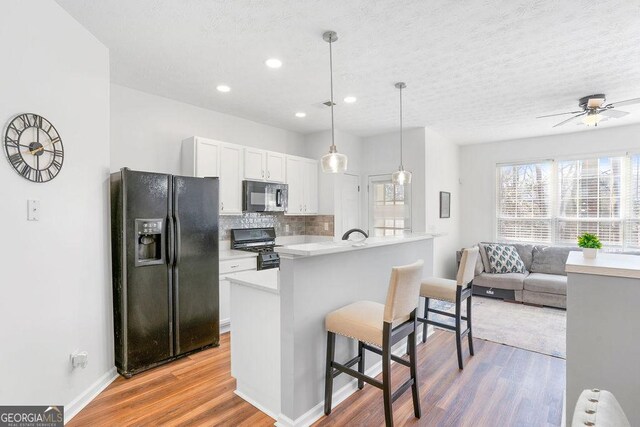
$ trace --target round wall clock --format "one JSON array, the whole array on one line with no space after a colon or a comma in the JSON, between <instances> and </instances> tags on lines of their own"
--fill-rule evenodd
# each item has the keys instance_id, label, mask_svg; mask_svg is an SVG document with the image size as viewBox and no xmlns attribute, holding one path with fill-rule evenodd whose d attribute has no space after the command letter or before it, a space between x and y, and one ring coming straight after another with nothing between
<instances>
[{"instance_id":1,"label":"round wall clock","mask_svg":"<svg viewBox=\"0 0 640 427\"><path fill-rule=\"evenodd\" d=\"M12 120L7 127L4 138L4 145L7 157L12 167L23 177L33 182L41 183L49 181L56 177L61 170L64 158L64 151L61 138L53 124L41 116L31 113L19 114Z\"/></svg>"}]
</instances>

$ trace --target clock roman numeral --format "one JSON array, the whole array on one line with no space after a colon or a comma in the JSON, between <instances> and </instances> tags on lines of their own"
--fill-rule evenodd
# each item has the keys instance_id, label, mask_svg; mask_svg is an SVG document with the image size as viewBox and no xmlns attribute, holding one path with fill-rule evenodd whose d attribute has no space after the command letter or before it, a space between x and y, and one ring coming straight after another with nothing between
<instances>
[{"instance_id":1,"label":"clock roman numeral","mask_svg":"<svg viewBox=\"0 0 640 427\"><path fill-rule=\"evenodd\" d=\"M14 139L10 137L7 135L5 140L7 145L10 148L14 148L18 149L19 147L19 143L17 139Z\"/></svg>"},{"instance_id":2,"label":"clock roman numeral","mask_svg":"<svg viewBox=\"0 0 640 427\"><path fill-rule=\"evenodd\" d=\"M62 164L58 161L54 159L51 165L51 167L56 169L56 175L59 172L62 166Z\"/></svg>"},{"instance_id":3,"label":"clock roman numeral","mask_svg":"<svg viewBox=\"0 0 640 427\"><path fill-rule=\"evenodd\" d=\"M34 126L39 127L37 128L42 128L42 117L37 115L33 115Z\"/></svg>"},{"instance_id":4,"label":"clock roman numeral","mask_svg":"<svg viewBox=\"0 0 640 427\"><path fill-rule=\"evenodd\" d=\"M58 158L62 158L63 156L63 152L60 150L54 150L54 157Z\"/></svg>"},{"instance_id":5,"label":"clock roman numeral","mask_svg":"<svg viewBox=\"0 0 640 427\"><path fill-rule=\"evenodd\" d=\"M31 167L27 164L25 163L21 168L19 172L22 176L28 179L30 178L31 172Z\"/></svg>"},{"instance_id":6,"label":"clock roman numeral","mask_svg":"<svg viewBox=\"0 0 640 427\"><path fill-rule=\"evenodd\" d=\"M23 161L22 157L20 153L16 153L10 156L9 155L9 160L13 167L17 169L23 162Z\"/></svg>"},{"instance_id":7,"label":"clock roman numeral","mask_svg":"<svg viewBox=\"0 0 640 427\"><path fill-rule=\"evenodd\" d=\"M28 114L24 114L20 116L19 117L19 118L22 122L23 126L23 130L26 128L30 127L31 125L30 119Z\"/></svg>"},{"instance_id":8,"label":"clock roman numeral","mask_svg":"<svg viewBox=\"0 0 640 427\"><path fill-rule=\"evenodd\" d=\"M44 170L47 172L48 176L48 180L50 180L54 178L55 176L55 174L49 169Z\"/></svg>"},{"instance_id":9,"label":"clock roman numeral","mask_svg":"<svg viewBox=\"0 0 640 427\"><path fill-rule=\"evenodd\" d=\"M38 182L43 182L43 178L42 171L40 170L36 170L35 173L35 181Z\"/></svg>"},{"instance_id":10,"label":"clock roman numeral","mask_svg":"<svg viewBox=\"0 0 640 427\"><path fill-rule=\"evenodd\" d=\"M10 123L8 127L9 129L14 131L17 136L18 136L21 134L21 130L19 130L16 126L15 121L14 121Z\"/></svg>"}]
</instances>

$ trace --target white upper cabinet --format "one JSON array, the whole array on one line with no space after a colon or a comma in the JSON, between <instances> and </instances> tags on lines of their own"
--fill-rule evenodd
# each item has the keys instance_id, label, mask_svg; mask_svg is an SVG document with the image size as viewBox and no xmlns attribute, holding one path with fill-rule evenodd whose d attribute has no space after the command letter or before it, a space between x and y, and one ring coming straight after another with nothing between
<instances>
[{"instance_id":1,"label":"white upper cabinet","mask_svg":"<svg viewBox=\"0 0 640 427\"><path fill-rule=\"evenodd\" d=\"M266 179L269 181L274 182L285 183L285 173L286 169L285 164L285 155L281 153L273 152L266 152Z\"/></svg>"},{"instance_id":2,"label":"white upper cabinet","mask_svg":"<svg viewBox=\"0 0 640 427\"><path fill-rule=\"evenodd\" d=\"M244 175L245 179L250 180L277 182L285 182L285 154L251 148L245 148L244 161L245 172Z\"/></svg>"},{"instance_id":3,"label":"white upper cabinet","mask_svg":"<svg viewBox=\"0 0 640 427\"><path fill-rule=\"evenodd\" d=\"M266 176L266 153L262 150L250 148L244 148L244 167L245 171L244 176L246 180L264 180Z\"/></svg>"},{"instance_id":4,"label":"white upper cabinet","mask_svg":"<svg viewBox=\"0 0 640 427\"><path fill-rule=\"evenodd\" d=\"M223 143L219 141L198 137L193 137L184 140L182 144L182 174L189 176L204 177L219 177L220 147Z\"/></svg>"},{"instance_id":5,"label":"white upper cabinet","mask_svg":"<svg viewBox=\"0 0 640 427\"><path fill-rule=\"evenodd\" d=\"M220 203L220 214L240 214L242 211L242 169L243 147L230 144L222 144L220 150L220 189L219 193Z\"/></svg>"},{"instance_id":6,"label":"white upper cabinet","mask_svg":"<svg viewBox=\"0 0 640 427\"><path fill-rule=\"evenodd\" d=\"M318 161L292 156L286 156L286 176L288 187L288 208L287 213L293 215L301 215L316 214L318 211Z\"/></svg>"}]
</instances>

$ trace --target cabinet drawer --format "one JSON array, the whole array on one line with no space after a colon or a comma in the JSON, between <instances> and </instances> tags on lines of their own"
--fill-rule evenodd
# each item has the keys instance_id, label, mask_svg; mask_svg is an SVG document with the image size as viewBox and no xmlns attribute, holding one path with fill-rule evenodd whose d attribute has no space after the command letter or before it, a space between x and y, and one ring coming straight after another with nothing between
<instances>
[{"instance_id":1,"label":"cabinet drawer","mask_svg":"<svg viewBox=\"0 0 640 427\"><path fill-rule=\"evenodd\" d=\"M249 258L245 258L229 260L223 260L219 262L219 274L226 274L235 272L239 271L252 270L257 270L257 262L256 257L251 257Z\"/></svg>"}]
</instances>

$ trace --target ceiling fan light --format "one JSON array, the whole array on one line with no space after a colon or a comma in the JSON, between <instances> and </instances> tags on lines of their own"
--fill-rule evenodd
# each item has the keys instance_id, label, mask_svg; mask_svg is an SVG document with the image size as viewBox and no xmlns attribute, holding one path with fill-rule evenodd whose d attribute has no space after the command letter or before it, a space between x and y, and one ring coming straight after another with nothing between
<instances>
[{"instance_id":1,"label":"ceiling fan light","mask_svg":"<svg viewBox=\"0 0 640 427\"><path fill-rule=\"evenodd\" d=\"M583 117L582 121L585 125L590 126L597 126L598 123L603 119L602 115L596 112L592 113L589 113Z\"/></svg>"},{"instance_id":2,"label":"ceiling fan light","mask_svg":"<svg viewBox=\"0 0 640 427\"><path fill-rule=\"evenodd\" d=\"M325 154L321 159L321 165L323 173L342 173L346 172L347 168L347 156L336 151L335 146L332 146L329 153Z\"/></svg>"},{"instance_id":3,"label":"ceiling fan light","mask_svg":"<svg viewBox=\"0 0 640 427\"><path fill-rule=\"evenodd\" d=\"M397 171L395 171L392 175L392 183L395 185L402 185L411 184L412 174L410 171L407 171L402 168L401 168Z\"/></svg>"}]
</instances>

